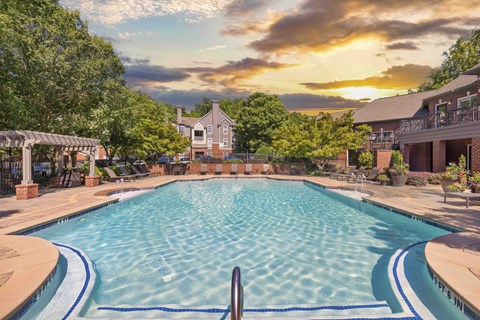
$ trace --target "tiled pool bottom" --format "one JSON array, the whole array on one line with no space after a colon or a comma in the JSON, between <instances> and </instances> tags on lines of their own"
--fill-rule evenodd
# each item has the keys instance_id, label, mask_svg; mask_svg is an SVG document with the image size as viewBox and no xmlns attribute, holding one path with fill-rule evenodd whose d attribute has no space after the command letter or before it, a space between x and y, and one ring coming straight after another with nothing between
<instances>
[{"instance_id":1,"label":"tiled pool bottom","mask_svg":"<svg viewBox=\"0 0 480 320\"><path fill-rule=\"evenodd\" d=\"M94 260L101 282L93 297L96 305L129 305L154 306L184 304L188 306L225 305L229 295L230 272L235 264L242 268L245 284L249 288L245 305L289 305L339 303L357 303L363 301L382 301L389 297L388 289L381 286L386 273L385 259L393 254L397 248L407 243L431 238L444 232L366 204L344 198L305 184L262 180L240 181L210 181L173 184L139 197L123 202L40 232L43 237L82 248ZM94 307L88 312L96 313Z\"/></svg>"}]
</instances>

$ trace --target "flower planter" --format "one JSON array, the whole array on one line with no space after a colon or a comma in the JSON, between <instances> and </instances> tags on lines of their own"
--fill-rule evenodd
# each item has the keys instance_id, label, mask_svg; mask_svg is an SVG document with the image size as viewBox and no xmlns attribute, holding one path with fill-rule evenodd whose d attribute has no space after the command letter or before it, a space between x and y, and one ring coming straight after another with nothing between
<instances>
[{"instance_id":1,"label":"flower planter","mask_svg":"<svg viewBox=\"0 0 480 320\"><path fill-rule=\"evenodd\" d=\"M441 181L441 185L444 192L448 192L449 190L448 191L448 186L453 183L453 179L447 179L443 178Z\"/></svg>"},{"instance_id":2,"label":"flower planter","mask_svg":"<svg viewBox=\"0 0 480 320\"><path fill-rule=\"evenodd\" d=\"M403 187L405 184L407 179L407 175L398 175L392 174L391 181L392 179L392 185L395 187Z\"/></svg>"}]
</instances>

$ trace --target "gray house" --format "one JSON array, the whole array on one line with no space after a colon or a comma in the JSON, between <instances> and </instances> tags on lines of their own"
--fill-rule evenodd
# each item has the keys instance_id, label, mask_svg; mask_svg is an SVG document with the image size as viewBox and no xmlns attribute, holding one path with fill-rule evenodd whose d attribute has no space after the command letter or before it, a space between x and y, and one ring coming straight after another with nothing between
<instances>
[{"instance_id":1,"label":"gray house","mask_svg":"<svg viewBox=\"0 0 480 320\"><path fill-rule=\"evenodd\" d=\"M178 107L177 112L178 133L191 138L192 142L188 154L191 159L195 159L201 156L210 156L216 158L224 158L233 152L234 132L235 122L226 114L220 109L218 100L213 102L212 110L201 118L182 117L182 109Z\"/></svg>"}]
</instances>

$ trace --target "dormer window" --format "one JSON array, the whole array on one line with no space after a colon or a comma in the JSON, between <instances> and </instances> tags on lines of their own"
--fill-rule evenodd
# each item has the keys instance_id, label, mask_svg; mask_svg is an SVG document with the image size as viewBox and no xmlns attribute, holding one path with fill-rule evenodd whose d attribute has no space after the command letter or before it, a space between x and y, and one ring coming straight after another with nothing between
<instances>
[{"instance_id":1,"label":"dormer window","mask_svg":"<svg viewBox=\"0 0 480 320\"><path fill-rule=\"evenodd\" d=\"M223 134L228 134L228 125L224 125L223 128Z\"/></svg>"}]
</instances>

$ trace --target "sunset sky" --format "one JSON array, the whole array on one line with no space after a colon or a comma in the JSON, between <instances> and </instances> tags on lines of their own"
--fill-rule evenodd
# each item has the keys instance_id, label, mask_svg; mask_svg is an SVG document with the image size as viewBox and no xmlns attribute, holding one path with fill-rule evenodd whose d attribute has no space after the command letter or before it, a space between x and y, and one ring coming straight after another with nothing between
<instances>
[{"instance_id":1,"label":"sunset sky","mask_svg":"<svg viewBox=\"0 0 480 320\"><path fill-rule=\"evenodd\" d=\"M190 109L204 97L215 99L245 97L256 91L278 94L288 109L329 108L356 107L364 100L406 93L408 89L415 89L428 75L431 67L439 66L443 59L442 54L461 36L480 26L480 0L461 1L385 0L306 0L302 1L204 0L175 1L161 0L60 0L65 7L79 10L83 19L88 21L91 32L111 42L125 64L126 70L125 78L131 86L141 89L157 100L185 106Z\"/></svg>"}]
</instances>

